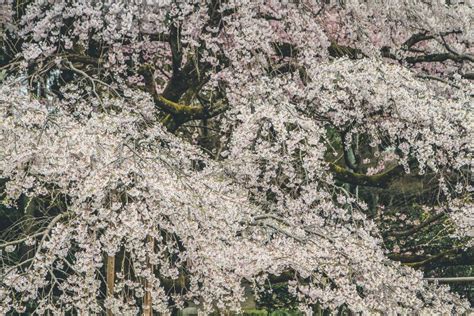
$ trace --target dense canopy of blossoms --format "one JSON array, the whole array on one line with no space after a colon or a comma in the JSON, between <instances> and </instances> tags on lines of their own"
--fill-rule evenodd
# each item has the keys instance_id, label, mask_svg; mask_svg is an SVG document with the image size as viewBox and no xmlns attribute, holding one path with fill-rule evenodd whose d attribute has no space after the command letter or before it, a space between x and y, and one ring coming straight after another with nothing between
<instances>
[{"instance_id":1,"label":"dense canopy of blossoms","mask_svg":"<svg viewBox=\"0 0 474 316\"><path fill-rule=\"evenodd\" d=\"M348 1L343 5L305 1L286 4L282 1L179 1L160 6L138 1L37 1L20 2L5 28L4 41L12 46L3 52L11 58L4 68L8 75L0 85L0 175L3 203L13 212L43 209L36 224L19 224L20 234L1 241L0 290L0 314L8 311L62 314L71 309L83 314L109 312L119 315L156 312L168 314L193 302L204 315L216 310L239 310L249 287L257 298L272 280L285 280L300 309L308 313L315 304L333 310L343 305L355 313L463 313L470 309L469 303L444 286L425 282L422 273L388 258L381 228L371 209L383 206L369 205L357 187L386 187L401 177L429 177L438 200L426 204L447 215L464 247L471 247L474 232L471 177L474 118L472 110L473 9L469 4L392 1L389 6L375 5L368 1Z\"/></svg>"}]
</instances>

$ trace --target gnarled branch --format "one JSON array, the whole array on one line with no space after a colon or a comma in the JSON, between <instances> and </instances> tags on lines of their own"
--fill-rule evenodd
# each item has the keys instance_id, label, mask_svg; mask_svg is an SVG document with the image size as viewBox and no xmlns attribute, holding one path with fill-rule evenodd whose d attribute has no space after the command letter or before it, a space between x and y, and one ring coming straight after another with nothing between
<instances>
[{"instance_id":1,"label":"gnarled branch","mask_svg":"<svg viewBox=\"0 0 474 316\"><path fill-rule=\"evenodd\" d=\"M373 175L367 175L359 173L353 172L344 168L333 163L330 163L330 170L334 175L335 178L340 181L356 185L367 186L382 188L387 188L392 181L396 178L402 175L404 168L400 165L393 168L385 172Z\"/></svg>"}]
</instances>

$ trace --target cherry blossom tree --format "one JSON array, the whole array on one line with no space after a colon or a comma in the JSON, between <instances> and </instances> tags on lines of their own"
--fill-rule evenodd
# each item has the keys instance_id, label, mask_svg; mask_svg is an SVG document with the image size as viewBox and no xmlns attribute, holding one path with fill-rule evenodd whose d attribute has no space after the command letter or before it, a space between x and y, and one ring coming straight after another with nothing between
<instances>
[{"instance_id":1,"label":"cherry blossom tree","mask_svg":"<svg viewBox=\"0 0 474 316\"><path fill-rule=\"evenodd\" d=\"M47 314L171 314L193 303L201 313L240 311L248 288L257 300L272 291L270 284L281 281L299 309L309 315L316 306L333 311L343 308L355 313L460 314L471 311L469 302L445 286L423 280L423 267L443 261L472 259L474 224L472 193L473 97L473 9L469 2L386 1L382 4L359 0L338 2L324 1L66 1L18 0L4 7L0 96L0 180L2 205L0 312ZM408 192L409 200L397 204L402 192ZM431 245L442 240L444 251ZM417 238L418 231L432 232Z\"/></svg>"}]
</instances>

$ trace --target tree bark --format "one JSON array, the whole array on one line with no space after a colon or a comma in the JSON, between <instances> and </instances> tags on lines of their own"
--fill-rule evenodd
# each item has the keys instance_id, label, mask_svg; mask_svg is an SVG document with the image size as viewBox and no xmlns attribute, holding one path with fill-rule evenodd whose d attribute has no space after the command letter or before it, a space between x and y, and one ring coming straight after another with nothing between
<instances>
[{"instance_id":1,"label":"tree bark","mask_svg":"<svg viewBox=\"0 0 474 316\"><path fill-rule=\"evenodd\" d=\"M143 316L152 316L152 301L150 285L148 281L146 279L145 284L145 294L143 304ZM154 239L150 236L148 236L147 241L152 244L151 245L151 249L155 248L154 247ZM149 262L148 265L149 270L150 268L151 273L153 273L153 267Z\"/></svg>"},{"instance_id":2,"label":"tree bark","mask_svg":"<svg viewBox=\"0 0 474 316\"><path fill-rule=\"evenodd\" d=\"M107 296L109 297L113 297L115 278L115 256L113 256L107 255L107 270L106 274L107 284ZM112 310L108 309L107 310L107 316L113 316Z\"/></svg>"}]
</instances>

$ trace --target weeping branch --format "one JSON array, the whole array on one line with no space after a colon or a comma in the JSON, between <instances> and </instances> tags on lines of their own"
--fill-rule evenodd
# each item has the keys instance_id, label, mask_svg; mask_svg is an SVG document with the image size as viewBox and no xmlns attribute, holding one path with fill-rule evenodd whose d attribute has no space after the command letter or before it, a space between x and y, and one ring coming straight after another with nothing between
<instances>
[{"instance_id":1,"label":"weeping branch","mask_svg":"<svg viewBox=\"0 0 474 316\"><path fill-rule=\"evenodd\" d=\"M441 283L474 283L474 277L448 277L444 278L425 278L424 280Z\"/></svg>"},{"instance_id":2,"label":"weeping branch","mask_svg":"<svg viewBox=\"0 0 474 316\"><path fill-rule=\"evenodd\" d=\"M409 57L408 57L404 60L409 63L432 62L443 62L447 60L451 60L455 62L469 61L474 62L474 57L467 54L442 53L437 53L433 54L431 54Z\"/></svg>"},{"instance_id":3,"label":"weeping branch","mask_svg":"<svg viewBox=\"0 0 474 316\"><path fill-rule=\"evenodd\" d=\"M403 43L402 47L405 49L409 50L413 46L420 42L433 39L437 36L446 36L452 34L458 34L462 33L462 32L458 30L454 30L452 31L446 32L442 32L439 34L429 34L426 32L417 33L412 35L408 40Z\"/></svg>"},{"instance_id":4,"label":"weeping branch","mask_svg":"<svg viewBox=\"0 0 474 316\"><path fill-rule=\"evenodd\" d=\"M395 236L406 236L411 235L432 224L438 222L438 221L446 218L446 214L444 213L440 213L431 217L423 222L419 225L409 229L400 231L391 231L386 233L386 235Z\"/></svg>"},{"instance_id":5,"label":"weeping branch","mask_svg":"<svg viewBox=\"0 0 474 316\"><path fill-rule=\"evenodd\" d=\"M338 165L333 163L329 163L330 170L334 175L335 179L339 180L339 181L356 185L367 186L381 188L387 188L393 180L399 177L403 174L404 170L403 166L397 166L385 172L373 175L367 175L359 173L353 172Z\"/></svg>"},{"instance_id":6,"label":"weeping branch","mask_svg":"<svg viewBox=\"0 0 474 316\"><path fill-rule=\"evenodd\" d=\"M425 267L440 267L447 266L464 265L468 265L472 262L473 256L469 251L465 251L462 246L458 246L439 253L435 255L427 256L408 255L390 254L387 256L391 259L396 261L400 261L403 265L415 268Z\"/></svg>"}]
</instances>

